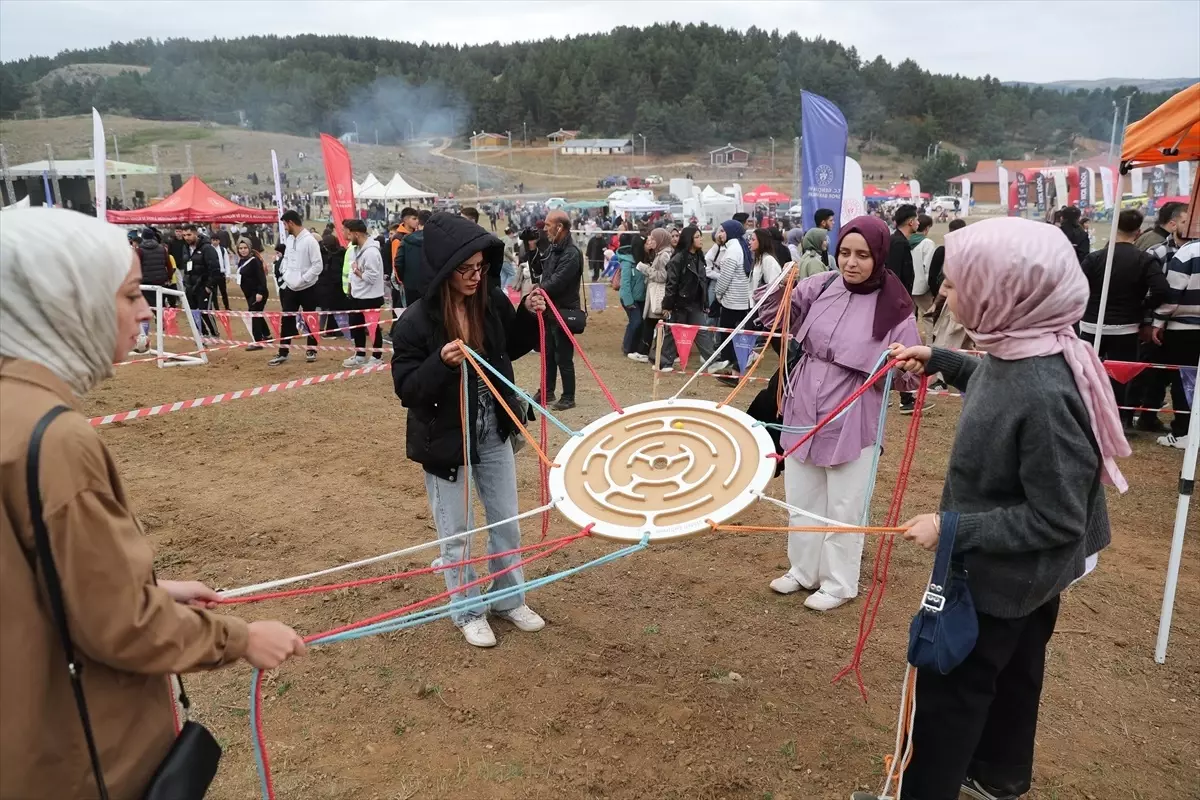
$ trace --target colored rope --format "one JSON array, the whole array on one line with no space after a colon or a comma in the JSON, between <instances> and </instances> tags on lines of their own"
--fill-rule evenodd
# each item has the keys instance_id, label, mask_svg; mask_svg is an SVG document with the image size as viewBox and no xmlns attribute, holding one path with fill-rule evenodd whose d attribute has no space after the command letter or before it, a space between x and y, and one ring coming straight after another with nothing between
<instances>
[{"instance_id":1,"label":"colored rope","mask_svg":"<svg viewBox=\"0 0 1200 800\"><path fill-rule=\"evenodd\" d=\"M465 356L466 360L470 362L487 387L498 400L497 404L503 409L545 464L552 468L557 466L542 450L526 428L522 421L518 420L511 408L503 400L502 396L488 378L486 374L473 357L471 349L461 342L457 342Z\"/></svg>"},{"instance_id":2,"label":"colored rope","mask_svg":"<svg viewBox=\"0 0 1200 800\"><path fill-rule=\"evenodd\" d=\"M788 457L817 433L823 427L833 420L874 386L876 382L886 377L896 362L890 359L886 364L873 375L867 379L867 381L844 400L824 419L818 422L809 432L804 435L783 454L771 453L766 456L781 461Z\"/></svg>"},{"instance_id":3,"label":"colored rope","mask_svg":"<svg viewBox=\"0 0 1200 800\"><path fill-rule=\"evenodd\" d=\"M460 363L461 381L461 389L459 406L460 418L463 434L463 459L464 521L465 527L471 529L473 520L472 515L471 492L472 473L470 461L471 456L469 419L469 371L465 360ZM469 559L473 540L472 536L464 539L465 556ZM458 583L462 582L464 568L461 564L458 568ZM465 348L465 343L460 345Z\"/></svg>"},{"instance_id":4,"label":"colored rope","mask_svg":"<svg viewBox=\"0 0 1200 800\"><path fill-rule=\"evenodd\" d=\"M884 534L892 535L906 532L909 528L899 527L880 527L844 525L786 526L765 526L710 524L711 530L740 533L751 532L793 532L816 533L861 533Z\"/></svg>"},{"instance_id":5,"label":"colored rope","mask_svg":"<svg viewBox=\"0 0 1200 800\"><path fill-rule=\"evenodd\" d=\"M528 403L541 414L546 417L565 433L571 436L577 436L582 435L577 431L573 430L558 419L547 409L513 382L508 380L505 376L478 353L464 343L463 345L471 352L482 366L523 400Z\"/></svg>"},{"instance_id":6,"label":"colored rope","mask_svg":"<svg viewBox=\"0 0 1200 800\"><path fill-rule=\"evenodd\" d=\"M775 317L768 332L768 338L774 335L786 309L790 308L790 293L795 273L794 269L789 271L783 290L783 300L776 312ZM761 356L756 358L724 400L718 404L718 408L730 403L746 384L762 360Z\"/></svg>"},{"instance_id":7,"label":"colored rope","mask_svg":"<svg viewBox=\"0 0 1200 800\"><path fill-rule=\"evenodd\" d=\"M545 300L547 307L555 317L561 329L573 346L592 375L613 410L622 415L624 411L604 382L586 354L569 329L559 311L547 293L540 289L535 290L540 292Z\"/></svg>"},{"instance_id":8,"label":"colored rope","mask_svg":"<svg viewBox=\"0 0 1200 800\"><path fill-rule=\"evenodd\" d=\"M789 278L782 296L781 308L784 309L782 335L780 344L776 398L776 408L782 411L784 391L788 380L788 349L791 338L791 310L792 300L791 296L793 279L796 270L793 266L792 274Z\"/></svg>"},{"instance_id":9,"label":"colored rope","mask_svg":"<svg viewBox=\"0 0 1200 800\"><path fill-rule=\"evenodd\" d=\"M547 402L548 362L545 320L543 315L537 314L539 342L539 397L543 402ZM539 484L540 500L543 505L549 503L549 473L545 463L539 461ZM548 432L547 419L548 413L543 409L540 422L540 438L543 449L548 451ZM541 536L543 540L547 537L549 528L549 511L542 516L542 527Z\"/></svg>"}]
</instances>

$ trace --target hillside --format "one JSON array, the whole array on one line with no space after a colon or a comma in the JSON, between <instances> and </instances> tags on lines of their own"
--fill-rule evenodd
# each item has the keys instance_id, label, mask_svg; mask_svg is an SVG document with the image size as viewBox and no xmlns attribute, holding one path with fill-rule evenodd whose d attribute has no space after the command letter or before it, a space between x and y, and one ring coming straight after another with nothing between
<instances>
[{"instance_id":1,"label":"hillside","mask_svg":"<svg viewBox=\"0 0 1200 800\"><path fill-rule=\"evenodd\" d=\"M83 114L91 109L150 119L237 123L243 115L251 128L310 136L317 130L339 133L358 129L365 140L393 143L487 129L535 139L561 127L601 136L645 134L657 153L689 153L728 142L795 136L802 88L828 96L845 112L854 135L896 146L903 154L922 158L930 144L950 140L981 158L1014 157L1026 149L1066 154L1077 135L1107 140L1115 89L1068 93L1040 87L1006 86L992 76L977 79L931 74L909 59L895 66L881 58L864 62L855 50L831 41L756 29L740 32L709 25L670 24L541 42L455 47L342 36L251 37L227 41L145 40L0 64L0 114L37 116L30 87L57 68L74 64L116 64L149 67L145 75L127 71L80 84L52 77L41 110L47 115ZM1143 115L1166 95L1140 92L1134 99L1133 119Z\"/></svg>"},{"instance_id":2,"label":"hillside","mask_svg":"<svg viewBox=\"0 0 1200 800\"><path fill-rule=\"evenodd\" d=\"M1139 92L1148 93L1174 92L1200 81L1198 77L1185 78L1161 79L1111 78L1091 80L1066 80L1043 83L1008 82L1004 85L1016 86L1039 87L1065 92L1107 90L1117 90L1123 87L1135 89Z\"/></svg>"}]
</instances>

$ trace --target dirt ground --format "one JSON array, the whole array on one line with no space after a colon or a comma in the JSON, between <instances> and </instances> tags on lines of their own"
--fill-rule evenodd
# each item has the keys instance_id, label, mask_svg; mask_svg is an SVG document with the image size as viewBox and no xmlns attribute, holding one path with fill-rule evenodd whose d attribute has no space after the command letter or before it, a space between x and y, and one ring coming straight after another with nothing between
<instances>
[{"instance_id":1,"label":"dirt ground","mask_svg":"<svg viewBox=\"0 0 1200 800\"><path fill-rule=\"evenodd\" d=\"M499 646L487 652L469 647L448 621L395 634L322 648L268 676L264 726L280 800L452 798L743 798L755 800L842 800L853 788L877 788L884 754L891 751L907 628L931 566L930 556L900 541L896 547L890 587L864 663L869 702L864 703L852 681L830 682L851 656L862 600L824 616L803 609L800 598L774 596L766 584L787 567L782 534L721 534L662 545L531 593L528 602L550 622L538 635L496 623ZM233 587L317 569L433 539L421 469L404 458L404 413L383 373L102 428L156 551L161 577L201 579L216 587ZM1095 574L1067 593L1048 657L1033 800L1176 800L1200 796L1200 541L1193 509L1168 660L1160 667L1152 657L1182 454L1141 438L1123 468L1133 488L1126 496L1109 495L1114 537ZM100 414L335 371L346 354L324 352L317 363L267 368L268 353L216 353L209 367L157 369L150 365L125 366L87 401L87 412ZM189 679L195 709L226 748L213 800L258 797L247 718L250 669L244 665ZM443 590L439 578L421 579L235 608L248 618L279 618L310 634L392 609ZM593 314L582 342L622 404L649 399L653 373L618 352L625 317L611 294L609 310ZM923 423L905 515L935 510L959 408L957 399L939 397ZM880 520L889 501L907 419L890 418L873 517ZM530 568L529 578L557 571L614 549L613 543L584 540ZM607 411L602 395L577 359L579 407L563 416L576 428ZM536 460L528 448L517 457L522 510L537 506ZM357 578L427 565L429 558L413 558L350 573ZM738 521L786 525L782 512L756 505ZM515 364L521 384L533 388L539 363L533 354ZM695 396L717 399L727 390L706 378ZM564 518L552 516L551 537L574 532ZM525 521L525 542L537 540L538 520ZM683 381L664 375L661 386L673 392Z\"/></svg>"}]
</instances>

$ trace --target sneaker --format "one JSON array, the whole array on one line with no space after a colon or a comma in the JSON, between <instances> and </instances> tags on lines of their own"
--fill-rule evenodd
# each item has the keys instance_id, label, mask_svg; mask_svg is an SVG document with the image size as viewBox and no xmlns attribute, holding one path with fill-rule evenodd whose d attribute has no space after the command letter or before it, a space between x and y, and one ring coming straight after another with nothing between
<instances>
[{"instance_id":1,"label":"sneaker","mask_svg":"<svg viewBox=\"0 0 1200 800\"><path fill-rule=\"evenodd\" d=\"M1189 439L1187 435L1178 437L1173 434L1169 433L1167 435L1158 437L1156 441L1159 445L1183 450L1187 448Z\"/></svg>"},{"instance_id":2,"label":"sneaker","mask_svg":"<svg viewBox=\"0 0 1200 800\"><path fill-rule=\"evenodd\" d=\"M542 630L545 626L545 620L530 608L523 604L513 609L495 612L496 616L510 622L522 632L536 632Z\"/></svg>"},{"instance_id":3,"label":"sneaker","mask_svg":"<svg viewBox=\"0 0 1200 800\"><path fill-rule=\"evenodd\" d=\"M732 375L734 376L726 375L724 376L716 377L717 382L730 387L736 387L740 380L740 376Z\"/></svg>"},{"instance_id":4,"label":"sneaker","mask_svg":"<svg viewBox=\"0 0 1200 800\"><path fill-rule=\"evenodd\" d=\"M367 362L366 357L356 355L348 358L342 362L342 366L346 368L354 368L364 366Z\"/></svg>"},{"instance_id":5,"label":"sneaker","mask_svg":"<svg viewBox=\"0 0 1200 800\"><path fill-rule=\"evenodd\" d=\"M384 364L384 362L381 358L375 357L370 357L366 362L366 366L371 367L380 366Z\"/></svg>"},{"instance_id":6,"label":"sneaker","mask_svg":"<svg viewBox=\"0 0 1200 800\"><path fill-rule=\"evenodd\" d=\"M632 360L642 363L649 363L649 356L640 353L634 352L627 354L627 357Z\"/></svg>"},{"instance_id":7,"label":"sneaker","mask_svg":"<svg viewBox=\"0 0 1200 800\"><path fill-rule=\"evenodd\" d=\"M1017 800L1018 795L1007 793L1003 794L997 793L989 789L979 782L968 777L960 786L960 794L975 800Z\"/></svg>"},{"instance_id":8,"label":"sneaker","mask_svg":"<svg viewBox=\"0 0 1200 800\"><path fill-rule=\"evenodd\" d=\"M674 371L674 366L667 366L661 367L658 371L662 373L670 373Z\"/></svg>"},{"instance_id":9,"label":"sneaker","mask_svg":"<svg viewBox=\"0 0 1200 800\"><path fill-rule=\"evenodd\" d=\"M245 350L247 352L254 352L263 350L265 346L258 344L253 344L246 347Z\"/></svg>"},{"instance_id":10,"label":"sneaker","mask_svg":"<svg viewBox=\"0 0 1200 800\"><path fill-rule=\"evenodd\" d=\"M818 590L812 594L805 600L804 606L812 610L824 612L832 610L849 602L851 598L838 598L826 593L822 590Z\"/></svg>"},{"instance_id":11,"label":"sneaker","mask_svg":"<svg viewBox=\"0 0 1200 800\"><path fill-rule=\"evenodd\" d=\"M284 364L288 361L289 355L285 354L280 354L271 359L268 363L268 366L279 366Z\"/></svg>"},{"instance_id":12,"label":"sneaker","mask_svg":"<svg viewBox=\"0 0 1200 800\"><path fill-rule=\"evenodd\" d=\"M802 589L813 590L804 586L790 574L784 574L784 575L771 581L769 585L772 590L779 594L784 595L795 593Z\"/></svg>"},{"instance_id":13,"label":"sneaker","mask_svg":"<svg viewBox=\"0 0 1200 800\"><path fill-rule=\"evenodd\" d=\"M551 391L548 394L545 403L541 399L541 393L539 389L532 394L534 402L544 406L555 401L556 397L555 392Z\"/></svg>"},{"instance_id":14,"label":"sneaker","mask_svg":"<svg viewBox=\"0 0 1200 800\"><path fill-rule=\"evenodd\" d=\"M716 373L722 372L730 368L731 364L728 360L719 360L709 365L708 371Z\"/></svg>"},{"instance_id":15,"label":"sneaker","mask_svg":"<svg viewBox=\"0 0 1200 800\"><path fill-rule=\"evenodd\" d=\"M314 363L317 359L317 355L316 351L310 350L306 352L306 363Z\"/></svg>"},{"instance_id":16,"label":"sneaker","mask_svg":"<svg viewBox=\"0 0 1200 800\"><path fill-rule=\"evenodd\" d=\"M911 403L904 403L902 402L900 406L900 413L903 415L910 415L914 413L915 407L915 402ZM927 399L922 407L922 411L928 410L934 406L933 401Z\"/></svg>"},{"instance_id":17,"label":"sneaker","mask_svg":"<svg viewBox=\"0 0 1200 800\"><path fill-rule=\"evenodd\" d=\"M576 407L576 404L573 398L563 397L552 405L550 409L557 411L563 411L572 409Z\"/></svg>"},{"instance_id":18,"label":"sneaker","mask_svg":"<svg viewBox=\"0 0 1200 800\"><path fill-rule=\"evenodd\" d=\"M494 647L497 643L495 635L486 619L482 617L474 617L459 627L469 645L484 648Z\"/></svg>"}]
</instances>

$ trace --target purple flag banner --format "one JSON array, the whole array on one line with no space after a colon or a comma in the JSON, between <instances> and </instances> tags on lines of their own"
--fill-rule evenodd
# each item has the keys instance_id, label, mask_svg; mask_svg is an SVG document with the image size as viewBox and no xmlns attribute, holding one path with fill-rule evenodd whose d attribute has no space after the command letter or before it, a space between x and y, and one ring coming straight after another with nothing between
<instances>
[{"instance_id":1,"label":"purple flag banner","mask_svg":"<svg viewBox=\"0 0 1200 800\"><path fill-rule=\"evenodd\" d=\"M753 352L757 337L753 334L745 332L740 332L734 335L732 344L740 372L744 374L746 370L749 360L749 356Z\"/></svg>"},{"instance_id":2,"label":"purple flag banner","mask_svg":"<svg viewBox=\"0 0 1200 800\"><path fill-rule=\"evenodd\" d=\"M815 227L814 215L818 209L825 208L834 211L833 228L830 232L831 248L837 238L840 222L848 130L844 116L837 106L824 97L804 91L802 95L802 127L801 200L803 211L803 226L805 230Z\"/></svg>"},{"instance_id":3,"label":"purple flag banner","mask_svg":"<svg viewBox=\"0 0 1200 800\"><path fill-rule=\"evenodd\" d=\"M607 301L607 284L603 283L589 283L588 287L591 310L598 311L602 311L606 309Z\"/></svg>"},{"instance_id":4,"label":"purple flag banner","mask_svg":"<svg viewBox=\"0 0 1200 800\"><path fill-rule=\"evenodd\" d=\"M1197 379L1197 368L1181 367L1180 374L1184 390L1185 396L1193 413L1200 413L1200 409L1196 409L1195 400L1195 387Z\"/></svg>"}]
</instances>

